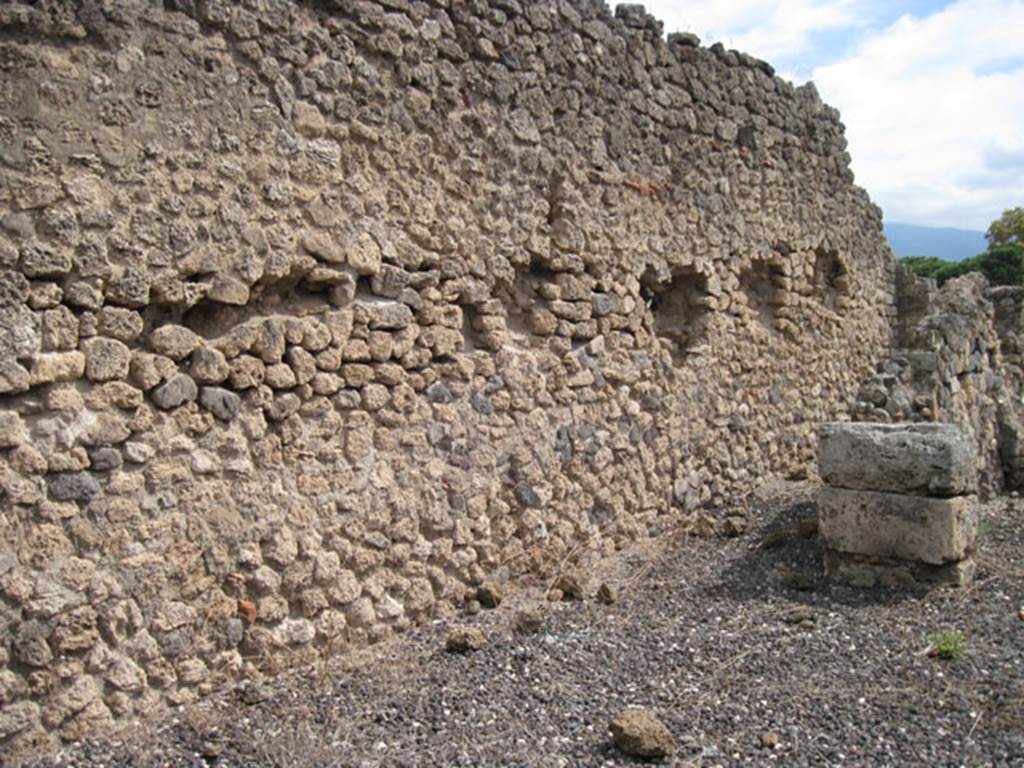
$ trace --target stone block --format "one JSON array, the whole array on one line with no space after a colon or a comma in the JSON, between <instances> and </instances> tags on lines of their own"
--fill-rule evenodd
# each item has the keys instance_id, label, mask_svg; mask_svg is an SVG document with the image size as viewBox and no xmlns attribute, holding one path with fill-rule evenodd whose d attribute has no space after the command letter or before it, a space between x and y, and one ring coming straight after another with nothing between
<instances>
[{"instance_id":1,"label":"stone block","mask_svg":"<svg viewBox=\"0 0 1024 768\"><path fill-rule=\"evenodd\" d=\"M100 486L91 474L87 472L65 472L50 476L47 483L50 497L58 501L76 501L87 502L100 491Z\"/></svg>"},{"instance_id":2,"label":"stone block","mask_svg":"<svg viewBox=\"0 0 1024 768\"><path fill-rule=\"evenodd\" d=\"M972 442L958 427L948 424L889 424L858 422L837 422L823 425L819 432L818 459L821 478L827 485L847 489L946 497L976 493L977 483L976 449Z\"/></svg>"},{"instance_id":3,"label":"stone block","mask_svg":"<svg viewBox=\"0 0 1024 768\"><path fill-rule=\"evenodd\" d=\"M30 369L30 379L33 386L63 381L72 381L83 376L86 369L86 359L84 354L77 351L46 353L37 356Z\"/></svg>"},{"instance_id":4,"label":"stone block","mask_svg":"<svg viewBox=\"0 0 1024 768\"><path fill-rule=\"evenodd\" d=\"M172 409L196 399L198 395L198 388L193 380L186 374L180 373L173 376L153 392L153 399L157 406L166 410Z\"/></svg>"},{"instance_id":5,"label":"stone block","mask_svg":"<svg viewBox=\"0 0 1024 768\"><path fill-rule=\"evenodd\" d=\"M31 382L29 371L19 364L12 361L0 362L0 394L5 394L23 392L30 388Z\"/></svg>"},{"instance_id":6,"label":"stone block","mask_svg":"<svg viewBox=\"0 0 1024 768\"><path fill-rule=\"evenodd\" d=\"M224 421L231 421L237 417L241 403L241 398L229 390L217 387L203 387L200 396L200 403L205 409L210 411L218 418Z\"/></svg>"},{"instance_id":7,"label":"stone block","mask_svg":"<svg viewBox=\"0 0 1024 768\"><path fill-rule=\"evenodd\" d=\"M938 565L963 559L974 546L978 522L976 497L968 496L943 499L825 487L819 493L819 531L827 547L838 551L880 557L889 557Z\"/></svg>"},{"instance_id":8,"label":"stone block","mask_svg":"<svg viewBox=\"0 0 1024 768\"><path fill-rule=\"evenodd\" d=\"M100 382L127 378L131 357L131 353L128 347L118 340L99 337L87 340L82 345L86 360L86 375L91 381Z\"/></svg>"},{"instance_id":9,"label":"stone block","mask_svg":"<svg viewBox=\"0 0 1024 768\"><path fill-rule=\"evenodd\" d=\"M195 333L184 326L169 324L153 330L149 335L148 342L151 349L156 353L176 361L180 361L189 355L202 344L202 339Z\"/></svg>"},{"instance_id":10,"label":"stone block","mask_svg":"<svg viewBox=\"0 0 1024 768\"><path fill-rule=\"evenodd\" d=\"M22 419L19 414L13 411L0 411L0 449L17 447L23 444L27 438L27 433Z\"/></svg>"},{"instance_id":11,"label":"stone block","mask_svg":"<svg viewBox=\"0 0 1024 768\"><path fill-rule=\"evenodd\" d=\"M959 588L970 586L976 571L976 562L970 557L955 562L938 565L912 562L890 558L875 558L849 553L826 550L824 560L826 573L830 579L859 588L872 588L878 586L886 586L896 588L926 588L940 586Z\"/></svg>"},{"instance_id":12,"label":"stone block","mask_svg":"<svg viewBox=\"0 0 1024 768\"><path fill-rule=\"evenodd\" d=\"M20 701L0 710L0 739L6 739L28 728L39 720L39 707L36 703L27 701Z\"/></svg>"}]
</instances>

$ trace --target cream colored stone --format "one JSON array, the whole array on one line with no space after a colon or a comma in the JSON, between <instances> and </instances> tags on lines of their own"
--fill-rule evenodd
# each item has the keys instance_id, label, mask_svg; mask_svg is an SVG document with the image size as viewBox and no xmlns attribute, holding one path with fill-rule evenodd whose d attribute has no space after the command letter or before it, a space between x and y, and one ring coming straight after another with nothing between
<instances>
[{"instance_id":1,"label":"cream colored stone","mask_svg":"<svg viewBox=\"0 0 1024 768\"><path fill-rule=\"evenodd\" d=\"M974 547L977 530L977 499L973 496L942 499L824 487L819 492L819 532L828 548L843 552L916 561L938 565L963 559Z\"/></svg>"},{"instance_id":2,"label":"cream colored stone","mask_svg":"<svg viewBox=\"0 0 1024 768\"><path fill-rule=\"evenodd\" d=\"M48 384L53 382L70 381L80 378L85 374L86 366L86 356L79 351L48 353L37 356L29 371L32 385Z\"/></svg>"}]
</instances>

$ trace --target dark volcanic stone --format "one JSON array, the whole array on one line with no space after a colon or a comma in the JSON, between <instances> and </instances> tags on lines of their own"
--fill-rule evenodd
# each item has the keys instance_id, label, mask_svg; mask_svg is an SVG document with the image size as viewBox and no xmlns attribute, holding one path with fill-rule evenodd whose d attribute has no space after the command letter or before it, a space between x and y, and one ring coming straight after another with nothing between
<instances>
[{"instance_id":1,"label":"dark volcanic stone","mask_svg":"<svg viewBox=\"0 0 1024 768\"><path fill-rule=\"evenodd\" d=\"M90 466L93 471L107 471L119 468L123 463L123 459L121 453L117 449L107 446L93 449L89 452Z\"/></svg>"},{"instance_id":2,"label":"dark volcanic stone","mask_svg":"<svg viewBox=\"0 0 1024 768\"><path fill-rule=\"evenodd\" d=\"M55 501L88 501L100 491L100 485L89 472L68 472L51 475L47 480L49 494Z\"/></svg>"},{"instance_id":3,"label":"dark volcanic stone","mask_svg":"<svg viewBox=\"0 0 1024 768\"><path fill-rule=\"evenodd\" d=\"M193 379L186 374L177 373L152 393L153 401L161 408L167 410L175 408L187 402L194 401L198 394L198 389Z\"/></svg>"},{"instance_id":4,"label":"dark volcanic stone","mask_svg":"<svg viewBox=\"0 0 1024 768\"><path fill-rule=\"evenodd\" d=\"M224 421L234 420L238 416L241 400L240 396L229 390L218 387L203 387L200 396L200 405L208 410L218 418Z\"/></svg>"}]
</instances>

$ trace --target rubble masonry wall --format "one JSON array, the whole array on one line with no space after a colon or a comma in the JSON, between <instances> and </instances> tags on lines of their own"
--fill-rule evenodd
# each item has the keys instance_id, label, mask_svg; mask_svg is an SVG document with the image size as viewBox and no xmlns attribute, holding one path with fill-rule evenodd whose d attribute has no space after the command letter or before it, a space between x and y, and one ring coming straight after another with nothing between
<instances>
[{"instance_id":1,"label":"rubble masonry wall","mask_svg":"<svg viewBox=\"0 0 1024 768\"><path fill-rule=\"evenodd\" d=\"M816 425L837 418L891 341L895 277L878 210L853 184L840 117L808 87L794 88L757 60L679 34L664 41L659 24L634 6L612 13L599 1L473 1L85 0L0 6L0 498L0 753L43 750L166 704L186 703L275 658L373 641L425 619L453 612L483 578L550 572L566 559L657 534L702 505L729 503L762 478L801 473L813 459Z\"/></svg>"}]
</instances>

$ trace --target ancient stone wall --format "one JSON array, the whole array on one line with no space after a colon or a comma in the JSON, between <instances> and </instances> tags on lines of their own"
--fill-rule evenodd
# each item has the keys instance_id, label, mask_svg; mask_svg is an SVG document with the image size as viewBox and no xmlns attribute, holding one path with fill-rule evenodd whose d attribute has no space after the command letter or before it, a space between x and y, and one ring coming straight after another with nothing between
<instances>
[{"instance_id":1,"label":"ancient stone wall","mask_svg":"<svg viewBox=\"0 0 1024 768\"><path fill-rule=\"evenodd\" d=\"M264 659L370 641L461 605L481 578L549 570L570 557L659 533L702 504L723 504L748 492L754 479L805 472L818 423L838 417L891 339L894 276L877 209L852 182L841 122L810 86L794 89L761 61L662 30L643 10L583 0L146 1L54 2L0 5L0 552L0 751L11 754L49 746L165 703L183 703L256 670Z\"/></svg>"},{"instance_id":2,"label":"ancient stone wall","mask_svg":"<svg viewBox=\"0 0 1024 768\"><path fill-rule=\"evenodd\" d=\"M978 455L980 493L987 496L1005 489L1020 488L1024 482L1024 445L1021 356L1024 327L1024 289L1017 287L991 287L981 273L972 273L937 287L934 280L916 277L903 265L897 267L897 320L894 350L861 385L851 410L855 419L867 421L945 422L957 425L973 438Z\"/></svg>"}]
</instances>

